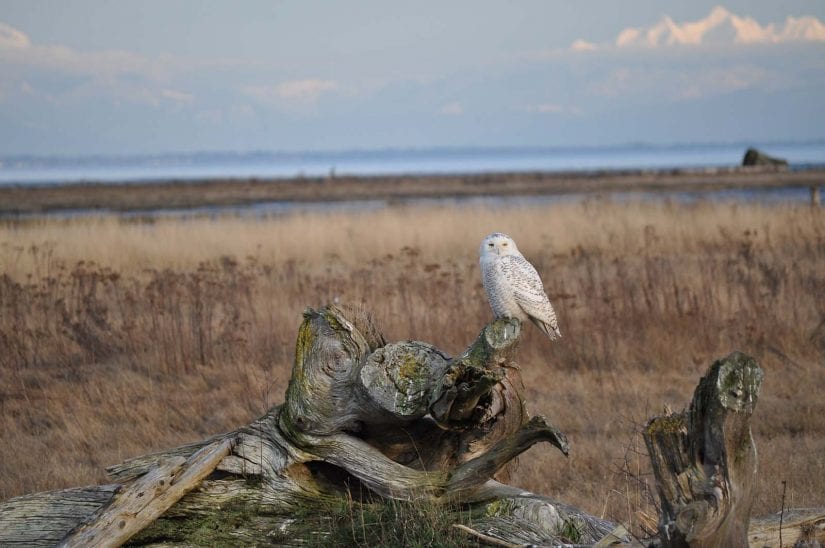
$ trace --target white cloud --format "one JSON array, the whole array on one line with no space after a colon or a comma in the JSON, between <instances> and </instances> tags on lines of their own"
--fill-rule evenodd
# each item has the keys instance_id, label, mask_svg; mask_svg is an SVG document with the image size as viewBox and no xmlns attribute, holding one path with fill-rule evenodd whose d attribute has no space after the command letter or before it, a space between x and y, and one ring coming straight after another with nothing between
<instances>
[{"instance_id":1,"label":"white cloud","mask_svg":"<svg viewBox=\"0 0 825 548\"><path fill-rule=\"evenodd\" d=\"M587 51L594 51L598 49L597 44L580 39L577 39L571 44L570 49L574 51L578 51L582 52Z\"/></svg>"},{"instance_id":2,"label":"white cloud","mask_svg":"<svg viewBox=\"0 0 825 548\"><path fill-rule=\"evenodd\" d=\"M811 16L805 16L800 18L788 17L780 35L781 41L825 41L825 24L816 18Z\"/></svg>"},{"instance_id":3,"label":"white cloud","mask_svg":"<svg viewBox=\"0 0 825 548\"><path fill-rule=\"evenodd\" d=\"M728 94L744 90L758 88L764 90L776 89L783 82L780 76L766 69L750 63L722 67L706 66L697 67L686 71L683 67L664 64L633 68L619 67L612 69L601 79L589 84L587 91L597 96L612 98L623 96L641 96L654 97L658 100L681 102Z\"/></svg>"},{"instance_id":4,"label":"white cloud","mask_svg":"<svg viewBox=\"0 0 825 548\"><path fill-rule=\"evenodd\" d=\"M172 89L163 89L160 93L163 98L168 99L175 102L184 104L186 103L190 103L194 100L194 96L192 94Z\"/></svg>"},{"instance_id":5,"label":"white cloud","mask_svg":"<svg viewBox=\"0 0 825 548\"><path fill-rule=\"evenodd\" d=\"M153 59L132 52L117 50L106 50L90 52L80 52L61 45L44 45L32 43L25 33L0 21L0 62L5 62L20 66L86 76L102 80L109 79L125 74L140 75L148 79L160 80L168 77L186 65L169 57L161 57Z\"/></svg>"},{"instance_id":6,"label":"white cloud","mask_svg":"<svg viewBox=\"0 0 825 548\"><path fill-rule=\"evenodd\" d=\"M676 22L670 17L666 15L656 23L647 27L629 27L620 31L612 44L595 44L582 39L574 41L569 48L573 51L586 51L629 48L656 48L677 46L774 44L792 42L825 42L825 24L814 16L787 17L783 25L778 27L772 23L763 25L751 17L737 15L721 6L716 6L705 17L695 21Z\"/></svg>"},{"instance_id":7,"label":"white cloud","mask_svg":"<svg viewBox=\"0 0 825 548\"><path fill-rule=\"evenodd\" d=\"M62 45L33 43L24 32L0 21L0 71L9 66L15 68L9 81L4 82L3 101L24 83L31 88L27 93L43 100L62 103L90 97L106 97L114 104L125 102L160 107L164 105L194 105L197 101L195 95L181 88L191 87L182 83L182 75L215 69L239 67L237 60L218 60L200 61L168 55L150 57L129 51L115 50L79 51ZM296 79L268 85L252 85L232 90L279 109L312 109L322 96L329 93L345 91L336 81L322 79Z\"/></svg>"},{"instance_id":8,"label":"white cloud","mask_svg":"<svg viewBox=\"0 0 825 548\"><path fill-rule=\"evenodd\" d=\"M334 93L339 94L345 91L338 82L320 79L302 79L285 81L274 84L256 85L248 85L240 87L238 91L245 95L254 99L263 106L282 112L289 112L304 115L314 115L318 113L319 101L324 95Z\"/></svg>"},{"instance_id":9,"label":"white cloud","mask_svg":"<svg viewBox=\"0 0 825 548\"><path fill-rule=\"evenodd\" d=\"M330 80L314 79L305 79L287 81L272 85L252 85L243 87L242 91L247 95L255 98L263 102L277 104L289 103L301 105L313 105L324 94L341 90L338 83Z\"/></svg>"},{"instance_id":10,"label":"white cloud","mask_svg":"<svg viewBox=\"0 0 825 548\"><path fill-rule=\"evenodd\" d=\"M691 74L689 78L681 77L679 81L681 85L673 91L673 96L678 99L690 100L715 95L725 94L759 86L763 88L771 84L772 75L765 70L752 66L740 66L729 68L710 68Z\"/></svg>"},{"instance_id":11,"label":"white cloud","mask_svg":"<svg viewBox=\"0 0 825 548\"><path fill-rule=\"evenodd\" d=\"M274 91L280 98L288 100L306 102L315 102L322 94L333 91L338 90L338 84L334 81L315 79L308 79L306 80L297 80L284 82L275 86Z\"/></svg>"},{"instance_id":12,"label":"white cloud","mask_svg":"<svg viewBox=\"0 0 825 548\"><path fill-rule=\"evenodd\" d=\"M453 101L442 106L440 112L445 115L455 116L459 116L464 113L464 109L462 104L457 101Z\"/></svg>"},{"instance_id":13,"label":"white cloud","mask_svg":"<svg viewBox=\"0 0 825 548\"><path fill-rule=\"evenodd\" d=\"M0 49L20 49L29 47L31 43L29 37L21 31L11 26L0 21Z\"/></svg>"},{"instance_id":14,"label":"white cloud","mask_svg":"<svg viewBox=\"0 0 825 548\"><path fill-rule=\"evenodd\" d=\"M620 30L613 41L598 44L581 39L575 41L565 50L546 51L534 57L544 60L562 59L571 55L577 56L579 64L586 61L580 56L587 54L586 66L590 75L582 87L586 93L612 101L620 97L649 97L665 101L691 101L750 90L775 91L799 85L812 77L799 71L801 54L812 67L822 67L822 61L811 62L825 43L825 24L814 16L788 17L781 23L761 23L749 16L735 14L721 6L715 6L705 17L691 21L675 21L667 15L651 26L630 27ZM765 49L772 45L770 57L766 57ZM805 48L787 46L792 44L807 44ZM787 59L786 63L776 63L780 59ZM541 112L537 105L532 112ZM750 46L761 46L760 51Z\"/></svg>"},{"instance_id":15,"label":"white cloud","mask_svg":"<svg viewBox=\"0 0 825 548\"><path fill-rule=\"evenodd\" d=\"M48 45L33 43L25 33L0 21L0 71L5 71L17 95L32 97L54 104L66 104L80 99L92 97L105 97L114 104L129 103L148 105L158 107L165 103L183 104L192 102L195 97L170 87L171 80L192 66L184 61L167 56L152 58L122 50L79 51L60 45Z\"/></svg>"},{"instance_id":16,"label":"white cloud","mask_svg":"<svg viewBox=\"0 0 825 548\"><path fill-rule=\"evenodd\" d=\"M561 113L565 111L565 107L561 105L549 103L542 103L544 104L532 105L526 107L526 111L530 112L546 114L556 114Z\"/></svg>"}]
</instances>

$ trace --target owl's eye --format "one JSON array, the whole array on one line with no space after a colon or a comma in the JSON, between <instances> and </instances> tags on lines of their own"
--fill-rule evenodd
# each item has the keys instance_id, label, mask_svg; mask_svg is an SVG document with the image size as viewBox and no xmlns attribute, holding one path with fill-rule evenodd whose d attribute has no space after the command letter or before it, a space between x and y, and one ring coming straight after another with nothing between
<instances>
[{"instance_id":1,"label":"owl's eye","mask_svg":"<svg viewBox=\"0 0 825 548\"><path fill-rule=\"evenodd\" d=\"M494 247L494 243L491 242L489 243L488 244L489 247Z\"/></svg>"},{"instance_id":2,"label":"owl's eye","mask_svg":"<svg viewBox=\"0 0 825 548\"><path fill-rule=\"evenodd\" d=\"M502 244L504 247L508 246L508 243L507 242L503 242Z\"/></svg>"}]
</instances>

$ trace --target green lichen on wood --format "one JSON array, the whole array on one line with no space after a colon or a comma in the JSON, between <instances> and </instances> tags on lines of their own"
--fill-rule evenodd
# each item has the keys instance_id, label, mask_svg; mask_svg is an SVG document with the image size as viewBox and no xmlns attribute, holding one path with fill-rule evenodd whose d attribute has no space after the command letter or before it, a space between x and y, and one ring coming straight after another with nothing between
<instances>
[{"instance_id":1,"label":"green lichen on wood","mask_svg":"<svg viewBox=\"0 0 825 548\"><path fill-rule=\"evenodd\" d=\"M405 415L415 414L416 412L425 413L427 400L421 397L424 393L430 390L430 371L426 363L422 363L418 356L410 352L405 352L395 356L395 360L400 360L400 365L395 369L389 371L397 391L394 403L398 412Z\"/></svg>"},{"instance_id":2,"label":"green lichen on wood","mask_svg":"<svg viewBox=\"0 0 825 548\"><path fill-rule=\"evenodd\" d=\"M485 338L487 343L493 347L500 348L507 346L515 342L518 338L520 334L520 321L515 318L500 318L491 323L485 330Z\"/></svg>"},{"instance_id":3,"label":"green lichen on wood","mask_svg":"<svg viewBox=\"0 0 825 548\"><path fill-rule=\"evenodd\" d=\"M400 355L401 364L398 368L398 378L412 382L423 380L427 380L428 376L421 364L414 355L408 352L405 352Z\"/></svg>"},{"instance_id":4,"label":"green lichen on wood","mask_svg":"<svg viewBox=\"0 0 825 548\"><path fill-rule=\"evenodd\" d=\"M716 388L719 400L723 408L737 412L752 413L757 402L764 374L762 370L754 359L740 352L734 352L722 360L717 361L712 368L711 378L716 375Z\"/></svg>"},{"instance_id":5,"label":"green lichen on wood","mask_svg":"<svg viewBox=\"0 0 825 548\"><path fill-rule=\"evenodd\" d=\"M487 363L492 352L491 348L484 340L483 333L479 341L470 348L467 354L461 357L460 361L469 364L480 364Z\"/></svg>"},{"instance_id":6,"label":"green lichen on wood","mask_svg":"<svg viewBox=\"0 0 825 548\"><path fill-rule=\"evenodd\" d=\"M484 508L484 515L487 517L498 517L511 515L516 507L515 501L508 498L500 498L488 503Z\"/></svg>"},{"instance_id":7,"label":"green lichen on wood","mask_svg":"<svg viewBox=\"0 0 825 548\"><path fill-rule=\"evenodd\" d=\"M304 314L304 320L299 328L296 340L295 359L290 380L286 392L286 400L279 415L279 426L285 435L294 440L300 440L303 424L299 424L305 414L303 406L306 395L312 393L312 388L309 384L310 380L305 371L305 359L311 351L314 341L314 336L311 323L314 312L307 310Z\"/></svg>"},{"instance_id":8,"label":"green lichen on wood","mask_svg":"<svg viewBox=\"0 0 825 548\"><path fill-rule=\"evenodd\" d=\"M491 366L491 356L495 353L499 353L516 344L520 334L520 320L509 318L500 318L487 325L470 348L458 360L470 365L483 366Z\"/></svg>"},{"instance_id":9,"label":"green lichen on wood","mask_svg":"<svg viewBox=\"0 0 825 548\"><path fill-rule=\"evenodd\" d=\"M278 545L317 537L320 530L325 535L329 528L317 518L335 510L344 499L344 491L336 486L318 484L317 477L302 464L293 464L285 475L291 480L282 484L283 479L274 483L272 479L255 475L230 477L212 480L199 490L189 494L167 513L129 541L131 545L139 545L159 542L201 546L227 546ZM209 499L213 493L225 498L215 501Z\"/></svg>"},{"instance_id":10,"label":"green lichen on wood","mask_svg":"<svg viewBox=\"0 0 825 548\"><path fill-rule=\"evenodd\" d=\"M184 518L165 517L158 520L131 540L126 546L138 546L159 542L170 543L181 542L187 545L226 548L241 546L278 545L291 545L297 542L303 545L316 546L329 545L329 540L335 533L340 517L345 515L346 498L322 498L302 506L294 506L288 511L270 512L253 503L232 503L200 516L189 515Z\"/></svg>"},{"instance_id":11,"label":"green lichen on wood","mask_svg":"<svg viewBox=\"0 0 825 548\"><path fill-rule=\"evenodd\" d=\"M128 542L126 546L136 546L160 542L185 542L186 544L198 546L231 547L250 543L253 539L247 538L250 531L249 524L254 520L260 520L261 514L259 505L251 502L236 502L206 512L199 516L189 515L183 517L165 516L155 521Z\"/></svg>"},{"instance_id":12,"label":"green lichen on wood","mask_svg":"<svg viewBox=\"0 0 825 548\"><path fill-rule=\"evenodd\" d=\"M661 434L674 434L687 432L687 415L683 412L670 414L666 416L656 417L648 421L645 429L645 433L650 436Z\"/></svg>"},{"instance_id":13,"label":"green lichen on wood","mask_svg":"<svg viewBox=\"0 0 825 548\"><path fill-rule=\"evenodd\" d=\"M313 332L311 326L310 318L306 318L300 326L296 340L295 359L292 374L290 381L290 388L293 383L300 385L305 382L304 365L305 356L309 355L314 339Z\"/></svg>"}]
</instances>

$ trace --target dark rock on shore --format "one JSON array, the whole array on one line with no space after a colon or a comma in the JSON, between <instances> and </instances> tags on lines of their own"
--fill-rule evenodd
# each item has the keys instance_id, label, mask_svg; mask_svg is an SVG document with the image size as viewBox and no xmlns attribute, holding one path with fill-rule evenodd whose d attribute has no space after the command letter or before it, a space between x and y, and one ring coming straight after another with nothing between
<instances>
[{"instance_id":1,"label":"dark rock on shore","mask_svg":"<svg viewBox=\"0 0 825 548\"><path fill-rule=\"evenodd\" d=\"M773 157L755 148L748 148L744 156L742 164L744 166L764 166L787 167L789 163L785 159Z\"/></svg>"}]
</instances>

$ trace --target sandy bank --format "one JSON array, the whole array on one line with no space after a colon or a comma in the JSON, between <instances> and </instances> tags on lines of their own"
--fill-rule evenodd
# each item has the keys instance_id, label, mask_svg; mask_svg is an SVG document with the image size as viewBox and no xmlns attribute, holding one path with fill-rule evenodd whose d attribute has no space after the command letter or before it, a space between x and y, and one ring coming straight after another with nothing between
<instances>
[{"instance_id":1,"label":"sandy bank","mask_svg":"<svg viewBox=\"0 0 825 548\"><path fill-rule=\"evenodd\" d=\"M189 181L174 180L142 183L78 183L59 185L0 187L0 215L26 214L55 211L104 209L118 211L132 211L244 205L266 202L305 202L380 199L394 200L480 196L519 196L636 191L710 191L749 188L756 189L825 186L825 169L786 171L745 168L726 169L639 171L621 171L548 173L538 172L459 175L387 176L272 179L220 179Z\"/></svg>"}]
</instances>

